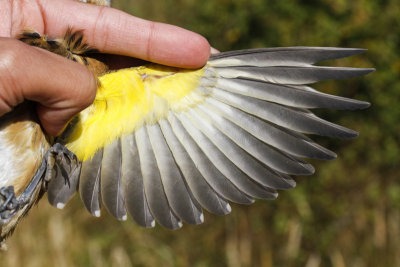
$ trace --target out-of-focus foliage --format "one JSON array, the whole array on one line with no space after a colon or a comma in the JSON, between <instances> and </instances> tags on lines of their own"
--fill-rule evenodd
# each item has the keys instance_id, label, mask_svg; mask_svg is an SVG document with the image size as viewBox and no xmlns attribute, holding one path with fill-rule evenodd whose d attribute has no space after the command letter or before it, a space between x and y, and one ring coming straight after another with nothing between
<instances>
[{"instance_id":1,"label":"out-of-focus foliage","mask_svg":"<svg viewBox=\"0 0 400 267\"><path fill-rule=\"evenodd\" d=\"M365 54L325 64L361 67L375 67L377 71L365 77L342 81L320 83L317 88L327 92L369 101L373 104L368 110L352 112L333 112L319 111L327 118L359 131L361 136L356 140L342 141L317 138L320 142L337 152L338 159L331 162L315 162L317 173L310 177L299 177L296 189L281 193L277 201L258 201L250 207L233 206L233 214L223 217L206 214L206 224L199 226L184 225L183 230L169 231L158 227L148 230L136 225L131 221L120 223L104 213L101 219L91 218L77 197L62 212L50 207L44 199L18 228L16 233L9 241L9 251L1 256L0 265L5 266L240 266L400 266L400 141L400 5L398 0L375 1L371 0L329 0L313 1L287 0L283 1L265 0L114 0L114 6L141 17L178 25L200 33L207 37L212 45L221 50L276 46L293 46L297 45L359 47L369 49Z\"/></svg>"}]
</instances>

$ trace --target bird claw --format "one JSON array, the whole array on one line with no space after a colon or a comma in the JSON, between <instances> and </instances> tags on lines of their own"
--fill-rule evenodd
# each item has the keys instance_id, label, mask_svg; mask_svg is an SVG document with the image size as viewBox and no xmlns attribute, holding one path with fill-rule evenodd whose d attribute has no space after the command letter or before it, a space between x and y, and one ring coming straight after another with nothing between
<instances>
[{"instance_id":1,"label":"bird claw","mask_svg":"<svg viewBox=\"0 0 400 267\"><path fill-rule=\"evenodd\" d=\"M4 187L0 188L0 221L7 220L9 219L19 210L20 204L15 194L13 186L7 186L9 187Z\"/></svg>"},{"instance_id":2,"label":"bird claw","mask_svg":"<svg viewBox=\"0 0 400 267\"><path fill-rule=\"evenodd\" d=\"M56 143L49 149L45 156L47 165L46 172L44 179L47 183L51 181L56 175L59 170L69 185L68 173L72 172L72 169L79 165L78 159L74 153L70 151L63 145L59 143Z\"/></svg>"}]
</instances>

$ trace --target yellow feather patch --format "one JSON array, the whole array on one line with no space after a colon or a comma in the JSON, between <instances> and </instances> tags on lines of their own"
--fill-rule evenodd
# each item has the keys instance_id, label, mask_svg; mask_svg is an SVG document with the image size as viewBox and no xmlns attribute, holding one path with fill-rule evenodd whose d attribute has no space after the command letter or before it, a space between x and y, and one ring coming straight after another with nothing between
<instances>
[{"instance_id":1,"label":"yellow feather patch","mask_svg":"<svg viewBox=\"0 0 400 267\"><path fill-rule=\"evenodd\" d=\"M115 138L119 138L124 134L133 132L145 123L154 123L167 116L169 110L179 112L187 109L204 101L204 95L197 90L201 78L203 74L203 69L197 70L185 70L157 65L154 64L107 73L99 77L100 83L94 103L79 114L79 119L66 141L67 148L77 155L79 160L84 161L92 157L97 150L112 142Z\"/></svg>"}]
</instances>

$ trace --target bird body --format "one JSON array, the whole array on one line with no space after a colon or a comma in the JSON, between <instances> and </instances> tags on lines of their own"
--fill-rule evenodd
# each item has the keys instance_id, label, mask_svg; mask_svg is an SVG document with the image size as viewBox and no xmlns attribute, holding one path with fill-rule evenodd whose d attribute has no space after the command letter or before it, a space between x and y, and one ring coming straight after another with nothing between
<instances>
[{"instance_id":1,"label":"bird body","mask_svg":"<svg viewBox=\"0 0 400 267\"><path fill-rule=\"evenodd\" d=\"M40 198L43 193L41 185L27 190L31 182L34 175L42 164L44 158L46 153L50 147L49 139L42 130L35 113L32 103L27 102L18 106L11 112L0 117L0 206L2 210L0 217L0 243L12 233L20 220ZM21 196L25 190L29 193L29 200L23 205L19 205L14 197L12 201L9 196Z\"/></svg>"},{"instance_id":2,"label":"bird body","mask_svg":"<svg viewBox=\"0 0 400 267\"><path fill-rule=\"evenodd\" d=\"M125 220L128 213L139 225L153 228L155 221L170 229L180 228L183 222L198 224L204 221L203 208L212 213L222 215L230 212L229 201L244 204L251 204L255 198L272 199L277 198L277 190L294 188L295 182L289 175L311 175L315 169L301 158L332 159L337 155L314 142L303 134L314 134L342 138L355 138L358 133L319 118L309 110L316 108L343 109L355 110L368 107L369 103L325 94L314 90L308 85L322 80L350 78L368 73L373 69L366 69L314 66L316 62L359 54L363 49L308 47L270 48L227 52L212 56L204 67L196 70L187 70L153 64L119 70L108 70L107 65L92 57L93 49L86 45L81 32L68 31L64 38L51 39L32 31L26 31L19 39L26 43L49 50L86 66L98 77L98 91L93 104L74 117L60 137L54 139L44 134L36 117L32 103L25 103L0 118L0 214L1 240L5 239L17 225L18 221L47 190L50 204L62 208L78 189L85 207L95 216L100 216L101 202L116 219Z\"/></svg>"},{"instance_id":3,"label":"bird body","mask_svg":"<svg viewBox=\"0 0 400 267\"><path fill-rule=\"evenodd\" d=\"M35 113L31 113L31 104L27 103L18 107L12 114L3 116L0 123L0 151L1 149L0 159L0 188L13 185L16 194L22 193L32 177L32 173L35 173L42 161L43 156L50 146L35 116ZM24 169L19 167L24 165Z\"/></svg>"}]
</instances>

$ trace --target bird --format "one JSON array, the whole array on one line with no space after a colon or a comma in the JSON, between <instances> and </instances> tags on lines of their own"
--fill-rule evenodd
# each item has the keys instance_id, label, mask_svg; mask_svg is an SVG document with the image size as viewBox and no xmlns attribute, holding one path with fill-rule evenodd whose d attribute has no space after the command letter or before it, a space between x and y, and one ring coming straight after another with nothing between
<instances>
[{"instance_id":1,"label":"bird","mask_svg":"<svg viewBox=\"0 0 400 267\"><path fill-rule=\"evenodd\" d=\"M115 219L126 220L129 214L137 224L149 228L159 224L168 229L179 229L184 223L199 224L204 222L203 209L218 215L228 214L231 210L230 202L248 205L259 199L276 199L278 190L286 190L297 186L292 175L312 175L315 168L303 158L331 160L336 158L336 154L313 141L308 135L318 135L345 139L357 137L357 132L317 117L311 110L318 108L341 110L365 109L371 105L367 102L331 95L313 89L310 85L323 80L352 78L370 73L373 68L326 67L313 64L326 60L342 58L362 53L366 49L325 47L295 47L261 48L224 52L212 55L202 68L190 70L150 63L135 67L112 70L96 56L97 50L86 44L83 32L69 29L62 38L52 38L28 28L18 37L20 41L55 53L88 67L97 78L98 87L94 102L74 117L59 137L52 137L43 132L32 102L25 102L0 118L0 243L4 242L13 232L18 223L42 197L46 192L49 203L61 209L77 191L84 205L93 216L100 217L102 204ZM109 1L102 1L97 4L109 5Z\"/></svg>"}]
</instances>

